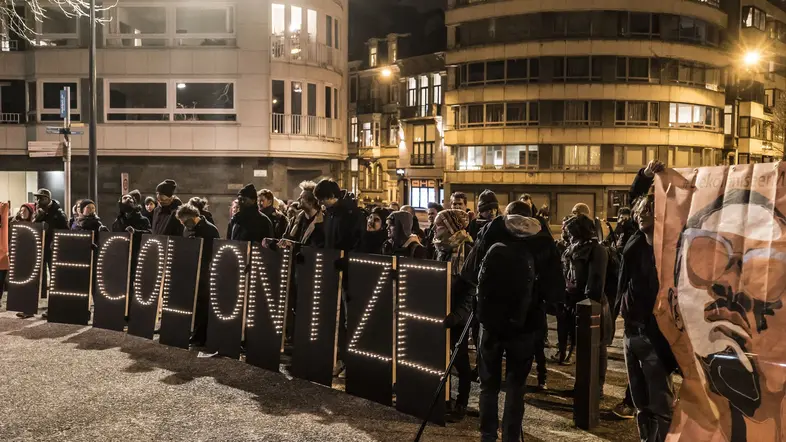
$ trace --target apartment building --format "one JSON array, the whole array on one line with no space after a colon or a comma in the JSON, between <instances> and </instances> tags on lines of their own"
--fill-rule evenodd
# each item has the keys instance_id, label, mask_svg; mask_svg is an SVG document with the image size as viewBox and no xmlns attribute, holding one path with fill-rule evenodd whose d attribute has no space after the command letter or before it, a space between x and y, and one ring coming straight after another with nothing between
<instances>
[{"instance_id":1,"label":"apartment building","mask_svg":"<svg viewBox=\"0 0 786 442\"><path fill-rule=\"evenodd\" d=\"M785 15L781 0L662 0L655 2L617 0L545 2L522 0L450 0L445 14L448 34L445 131L446 155L445 192L464 191L472 202L484 188L495 190L502 205L528 192L538 205L549 206L552 223L558 223L578 201L587 203L597 217L614 217L618 208L627 203L627 190L637 171L650 160L659 159L673 168L770 161L781 155L784 140L773 131L773 110L784 86L782 67L772 57L783 50ZM748 52L761 49L763 70L753 64Z\"/></svg>"},{"instance_id":2,"label":"apartment building","mask_svg":"<svg viewBox=\"0 0 786 442\"><path fill-rule=\"evenodd\" d=\"M347 61L347 0L236 0L224 1L120 0L103 15L107 21L97 27L99 211L106 218L113 216L115 203L121 191L121 176L127 175L130 187L151 195L157 183L168 177L177 180L181 197L200 195L210 198L220 225L226 221L229 203L243 183L253 182L260 188L267 187L285 198L297 197L300 180L340 175L346 157ZM88 21L67 16L51 3L45 11L47 18L39 23L23 8L35 33L29 42L0 23L0 197L18 206L38 187L51 187L57 197L63 199L62 161L58 158L29 158L30 142L56 140L59 136L46 134L46 127L61 125L59 94L65 85L71 88L71 120L87 123L88 99ZM87 194L87 134L73 137L74 161L73 198Z\"/></svg>"}]
</instances>

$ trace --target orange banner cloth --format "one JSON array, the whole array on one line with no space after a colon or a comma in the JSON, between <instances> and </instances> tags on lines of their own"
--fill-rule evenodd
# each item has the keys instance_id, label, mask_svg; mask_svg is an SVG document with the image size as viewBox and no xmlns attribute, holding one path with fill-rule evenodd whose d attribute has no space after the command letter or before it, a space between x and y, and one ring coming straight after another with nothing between
<instances>
[{"instance_id":1,"label":"orange banner cloth","mask_svg":"<svg viewBox=\"0 0 786 442\"><path fill-rule=\"evenodd\" d=\"M684 376L667 441L756 441L786 441L786 432L782 424L786 411L786 310L783 297L786 290L786 163L771 163L663 171L655 181L655 228L654 245L660 285L655 311L659 326L671 345Z\"/></svg>"}]
</instances>

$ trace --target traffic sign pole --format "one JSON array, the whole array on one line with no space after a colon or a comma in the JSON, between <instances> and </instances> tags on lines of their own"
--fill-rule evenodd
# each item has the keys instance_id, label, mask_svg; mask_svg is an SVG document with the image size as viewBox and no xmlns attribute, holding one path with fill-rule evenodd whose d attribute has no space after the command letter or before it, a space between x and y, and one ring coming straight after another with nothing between
<instances>
[{"instance_id":1,"label":"traffic sign pole","mask_svg":"<svg viewBox=\"0 0 786 442\"><path fill-rule=\"evenodd\" d=\"M65 128L63 151L65 187L65 208L70 216L72 207L71 204L71 154L70 129L71 125L70 108L70 87L65 87L61 94L61 111L65 110L64 128ZM64 98L65 103L62 103Z\"/></svg>"}]
</instances>

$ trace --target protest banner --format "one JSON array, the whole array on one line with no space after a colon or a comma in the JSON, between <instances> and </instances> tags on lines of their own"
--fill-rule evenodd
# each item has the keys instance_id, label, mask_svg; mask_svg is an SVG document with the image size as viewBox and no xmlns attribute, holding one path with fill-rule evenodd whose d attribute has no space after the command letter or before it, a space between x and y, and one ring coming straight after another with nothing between
<instances>
[{"instance_id":1,"label":"protest banner","mask_svg":"<svg viewBox=\"0 0 786 442\"><path fill-rule=\"evenodd\" d=\"M93 300L94 304L93 323L94 327L118 331L123 331L125 327L125 317L127 313L128 301L132 271L132 242L130 233L120 233L98 232L98 249L96 263L95 279L93 285Z\"/></svg>"},{"instance_id":2,"label":"protest banner","mask_svg":"<svg viewBox=\"0 0 786 442\"><path fill-rule=\"evenodd\" d=\"M7 271L9 268L8 246L9 232L10 203L0 202L0 271ZM2 291L3 284L0 282L0 291Z\"/></svg>"},{"instance_id":3,"label":"protest banner","mask_svg":"<svg viewBox=\"0 0 786 442\"><path fill-rule=\"evenodd\" d=\"M782 300L786 279L786 164L772 163L664 171L655 182L655 223L654 248L661 286L654 312L660 329L668 341L684 377L668 441L782 441L786 386L783 362L786 358L786 316Z\"/></svg>"},{"instance_id":4,"label":"protest banner","mask_svg":"<svg viewBox=\"0 0 786 442\"><path fill-rule=\"evenodd\" d=\"M197 289L199 283L200 269L203 240L169 236L167 240L167 247L166 262L162 294L160 342L166 345L188 349L193 326Z\"/></svg>"},{"instance_id":5,"label":"protest banner","mask_svg":"<svg viewBox=\"0 0 786 442\"><path fill-rule=\"evenodd\" d=\"M213 245L213 256L209 273L210 281L210 305L208 319L207 349L211 353L215 353L235 359L239 358L241 353L241 345L246 307L246 295L248 287L249 262L250 244L246 242L225 240L214 240Z\"/></svg>"},{"instance_id":6,"label":"protest banner","mask_svg":"<svg viewBox=\"0 0 786 442\"><path fill-rule=\"evenodd\" d=\"M38 302L42 289L44 276L44 247L46 234L41 224L15 222L10 225L9 265L7 310L20 312L30 315L37 313L38 307Z\"/></svg>"},{"instance_id":7,"label":"protest banner","mask_svg":"<svg viewBox=\"0 0 786 442\"><path fill-rule=\"evenodd\" d=\"M132 291L129 297L129 310L128 333L137 336L149 339L153 339L163 286L167 259L167 247L168 237L161 235L143 235L138 256L138 260L134 274L134 281Z\"/></svg>"},{"instance_id":8,"label":"protest banner","mask_svg":"<svg viewBox=\"0 0 786 442\"><path fill-rule=\"evenodd\" d=\"M49 309L48 322L88 325L90 320L90 299L92 284L93 254L93 231L73 232L69 230L53 230L51 269L48 294Z\"/></svg>"}]
</instances>

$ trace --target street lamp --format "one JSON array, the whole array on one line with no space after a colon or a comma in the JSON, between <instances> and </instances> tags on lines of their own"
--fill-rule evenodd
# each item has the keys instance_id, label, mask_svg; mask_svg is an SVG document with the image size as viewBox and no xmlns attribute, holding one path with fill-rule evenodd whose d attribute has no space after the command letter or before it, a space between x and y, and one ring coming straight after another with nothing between
<instances>
[{"instance_id":1,"label":"street lamp","mask_svg":"<svg viewBox=\"0 0 786 442\"><path fill-rule=\"evenodd\" d=\"M384 68L381 72L382 77L387 78L391 76L392 74L392 72L390 68Z\"/></svg>"},{"instance_id":2,"label":"street lamp","mask_svg":"<svg viewBox=\"0 0 786 442\"><path fill-rule=\"evenodd\" d=\"M756 65L758 65L761 60L761 55L759 51L755 50L749 50L744 54L743 61L744 65L749 68L753 67Z\"/></svg>"}]
</instances>

